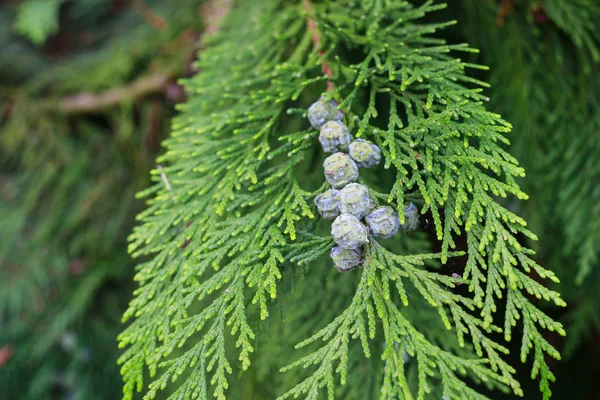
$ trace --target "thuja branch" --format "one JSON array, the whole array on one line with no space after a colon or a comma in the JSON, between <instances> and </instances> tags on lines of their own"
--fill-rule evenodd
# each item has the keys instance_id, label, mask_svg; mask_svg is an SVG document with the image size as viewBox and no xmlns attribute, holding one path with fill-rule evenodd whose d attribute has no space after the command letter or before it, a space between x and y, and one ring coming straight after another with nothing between
<instances>
[{"instance_id":1,"label":"thuja branch","mask_svg":"<svg viewBox=\"0 0 600 400\"><path fill-rule=\"evenodd\" d=\"M391 339L390 335L389 320L386 308L385 312L386 312L385 318L382 318L382 323L384 332L385 342L385 346L393 346L395 345ZM404 376L399 375L397 378L405 399L408 400L414 400L409 387ZM377 291L379 295L383 300L383 294L381 288L381 283L379 277L375 274L375 284ZM400 361L399 361L397 352L392 351L394 364L394 368L399 371L401 370L398 368Z\"/></svg>"}]
</instances>

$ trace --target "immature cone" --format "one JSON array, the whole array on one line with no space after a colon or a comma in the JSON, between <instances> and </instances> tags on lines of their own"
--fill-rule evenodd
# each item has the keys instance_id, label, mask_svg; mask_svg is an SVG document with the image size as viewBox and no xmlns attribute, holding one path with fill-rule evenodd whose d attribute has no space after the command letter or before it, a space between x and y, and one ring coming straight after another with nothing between
<instances>
[{"instance_id":1,"label":"immature cone","mask_svg":"<svg viewBox=\"0 0 600 400\"><path fill-rule=\"evenodd\" d=\"M416 230L419 224L419 212L416 206L411 202L405 205L404 210L405 222L401 226L402 231L411 231Z\"/></svg>"},{"instance_id":2,"label":"immature cone","mask_svg":"<svg viewBox=\"0 0 600 400\"><path fill-rule=\"evenodd\" d=\"M359 175L357 166L353 160L345 153L334 153L334 154L326 158L323 164L325 171L325 177L328 183L334 188L338 189L343 187L350 183L355 182L358 178Z\"/></svg>"},{"instance_id":3,"label":"immature cone","mask_svg":"<svg viewBox=\"0 0 600 400\"><path fill-rule=\"evenodd\" d=\"M319 129L328 121L341 121L343 118L343 113L337 109L337 103L333 100L326 100L323 96L319 100L311 105L308 110L308 117L309 121L314 128Z\"/></svg>"},{"instance_id":4,"label":"immature cone","mask_svg":"<svg viewBox=\"0 0 600 400\"><path fill-rule=\"evenodd\" d=\"M362 249L349 250L338 246L332 248L330 256L333 261L336 268L339 272L345 272L353 270L361 266L363 262L363 258Z\"/></svg>"},{"instance_id":5,"label":"immature cone","mask_svg":"<svg viewBox=\"0 0 600 400\"><path fill-rule=\"evenodd\" d=\"M363 245L368 242L368 236L366 227L362 224L358 218L350 214L342 214L336 218L332 225L331 233L336 244L345 249L352 250L358 249Z\"/></svg>"},{"instance_id":6,"label":"immature cone","mask_svg":"<svg viewBox=\"0 0 600 400\"><path fill-rule=\"evenodd\" d=\"M385 239L390 237L397 233L400 227L398 215L390 206L383 206L378 208L364 218L371 232L374 236Z\"/></svg>"},{"instance_id":7,"label":"immature cone","mask_svg":"<svg viewBox=\"0 0 600 400\"><path fill-rule=\"evenodd\" d=\"M369 194L369 189L364 185L356 183L351 183L340 190L339 195L340 202L339 203L339 208L341 213L351 214L360 219L369 213L372 203Z\"/></svg>"},{"instance_id":8,"label":"immature cone","mask_svg":"<svg viewBox=\"0 0 600 400\"><path fill-rule=\"evenodd\" d=\"M320 129L319 140L325 152L330 153L341 151L348 152L351 136L349 130L341 121L327 121Z\"/></svg>"},{"instance_id":9,"label":"immature cone","mask_svg":"<svg viewBox=\"0 0 600 400\"><path fill-rule=\"evenodd\" d=\"M349 144L349 153L352 159L356 162L359 167L371 168L379 164L381 160L381 151L378 146L369 141L362 139L357 139Z\"/></svg>"},{"instance_id":10,"label":"immature cone","mask_svg":"<svg viewBox=\"0 0 600 400\"><path fill-rule=\"evenodd\" d=\"M314 202L317 207L322 218L327 219L335 219L340 213L339 206L340 200L339 191L335 189L331 189L319 195L315 198Z\"/></svg>"}]
</instances>

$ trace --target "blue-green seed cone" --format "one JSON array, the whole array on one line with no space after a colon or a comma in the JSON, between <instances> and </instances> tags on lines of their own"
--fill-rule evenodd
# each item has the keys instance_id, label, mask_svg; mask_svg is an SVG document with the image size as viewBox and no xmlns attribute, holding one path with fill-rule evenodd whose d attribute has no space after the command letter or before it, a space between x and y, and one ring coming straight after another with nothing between
<instances>
[{"instance_id":1,"label":"blue-green seed cone","mask_svg":"<svg viewBox=\"0 0 600 400\"><path fill-rule=\"evenodd\" d=\"M335 219L340 213L339 205L340 201L339 191L335 189L331 189L317 196L314 201L322 218L327 219Z\"/></svg>"},{"instance_id":2,"label":"blue-green seed cone","mask_svg":"<svg viewBox=\"0 0 600 400\"><path fill-rule=\"evenodd\" d=\"M325 152L330 153L339 152L337 151L348 152L351 136L349 130L341 121L327 121L320 129L319 140Z\"/></svg>"},{"instance_id":3,"label":"blue-green seed cone","mask_svg":"<svg viewBox=\"0 0 600 400\"><path fill-rule=\"evenodd\" d=\"M308 110L308 119L312 126L316 129L320 129L326 122L331 121L341 121L343 118L343 113L337 109L337 103L333 100L326 100L323 96L319 100L311 105Z\"/></svg>"},{"instance_id":4,"label":"blue-green seed cone","mask_svg":"<svg viewBox=\"0 0 600 400\"><path fill-rule=\"evenodd\" d=\"M387 206L383 206L377 208L365 217L365 221L368 225L371 233L375 236L384 239L388 238L396 234L400 227L400 223L397 212L391 207Z\"/></svg>"},{"instance_id":5,"label":"blue-green seed cone","mask_svg":"<svg viewBox=\"0 0 600 400\"><path fill-rule=\"evenodd\" d=\"M332 225L331 233L336 244L344 249L353 250L360 248L363 245L368 242L367 228L362 224L358 218L350 214L342 214L336 218Z\"/></svg>"},{"instance_id":6,"label":"blue-green seed cone","mask_svg":"<svg viewBox=\"0 0 600 400\"><path fill-rule=\"evenodd\" d=\"M359 167L367 168L371 168L377 165L381 162L381 151L379 147L371 142L363 139L355 139L349 146L349 153L352 159L356 162Z\"/></svg>"},{"instance_id":7,"label":"blue-green seed cone","mask_svg":"<svg viewBox=\"0 0 600 400\"><path fill-rule=\"evenodd\" d=\"M348 154L342 153L335 153L326 158L323 164L325 177L328 183L334 188L338 189L343 187L350 183L355 182L358 178L359 174L357 165L350 157Z\"/></svg>"},{"instance_id":8,"label":"blue-green seed cone","mask_svg":"<svg viewBox=\"0 0 600 400\"><path fill-rule=\"evenodd\" d=\"M369 196L369 189L364 185L356 183L350 183L340 190L339 195L340 200L339 205L340 212L343 213L351 214L358 218L362 218L370 212L372 204L372 202Z\"/></svg>"},{"instance_id":9,"label":"blue-green seed cone","mask_svg":"<svg viewBox=\"0 0 600 400\"><path fill-rule=\"evenodd\" d=\"M401 230L406 231L412 231L417 229L419 224L419 211L415 204L411 202L404 205L404 210L405 222L401 226Z\"/></svg>"},{"instance_id":10,"label":"blue-green seed cone","mask_svg":"<svg viewBox=\"0 0 600 400\"><path fill-rule=\"evenodd\" d=\"M363 253L362 249L347 250L341 247L337 246L332 248L330 255L336 269L340 272L346 272L351 271L361 266L363 262Z\"/></svg>"}]
</instances>

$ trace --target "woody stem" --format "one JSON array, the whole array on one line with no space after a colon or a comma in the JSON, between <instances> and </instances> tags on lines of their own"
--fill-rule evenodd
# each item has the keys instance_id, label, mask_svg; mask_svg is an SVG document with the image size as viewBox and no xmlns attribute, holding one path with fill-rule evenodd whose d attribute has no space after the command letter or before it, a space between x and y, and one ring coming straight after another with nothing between
<instances>
[{"instance_id":1,"label":"woody stem","mask_svg":"<svg viewBox=\"0 0 600 400\"><path fill-rule=\"evenodd\" d=\"M313 49L318 52L319 56L323 57L324 52L321 48L321 37L320 33L318 29L318 25L311 15L314 15L314 9L312 4L310 0L303 0L303 5L308 15L306 19L307 23L307 29L311 32L311 36L313 44ZM333 74L332 70L329 64L324 59L321 63L322 70L324 74L330 78L332 78ZM328 79L327 84L327 91L331 91L334 89L334 85L332 81Z\"/></svg>"}]
</instances>

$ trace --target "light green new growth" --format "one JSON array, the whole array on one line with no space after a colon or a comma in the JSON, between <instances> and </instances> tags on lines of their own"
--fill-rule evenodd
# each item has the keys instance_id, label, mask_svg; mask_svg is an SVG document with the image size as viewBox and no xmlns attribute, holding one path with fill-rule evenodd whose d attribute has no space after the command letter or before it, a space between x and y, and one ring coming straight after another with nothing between
<instances>
[{"instance_id":1,"label":"light green new growth","mask_svg":"<svg viewBox=\"0 0 600 400\"><path fill-rule=\"evenodd\" d=\"M539 259L543 259L561 278L561 293L573 307L567 318L569 335L564 346L564 355L569 356L588 331L600 326L600 320L596 309L600 297L597 290L598 262L600 258L600 229L597 224L589 223L600 217L600 192L595 184L600 176L600 168L596 162L600 147L600 142L597 138L600 127L600 116L595 110L600 101L600 76L594 68L600 60L600 4L594 0L565 1L545 0L526 2L506 19L500 28L489 31L494 33L484 38L477 34L483 26L496 23L497 9L492 3L463 1L461 9L466 12L462 26L466 36L473 38L474 44L483 49L482 59L492 65L491 82L494 88L490 106L510 116L515 128L510 134L512 143L511 150L527 170L526 191L536 193L537 200L522 203L518 206L534 229L546 234L539 244ZM546 21L531 20L532 10L542 11ZM549 202L539 201L545 198L555 199Z\"/></svg>"},{"instance_id":2,"label":"light green new growth","mask_svg":"<svg viewBox=\"0 0 600 400\"><path fill-rule=\"evenodd\" d=\"M418 7L393 0L330 1L314 4L314 20L318 23L321 49L313 49L313 33L307 26L303 2L266 0L237 2L220 33L203 53L198 65L201 72L184 83L190 95L175 123L154 176L155 185L139 195L152 197L131 239L130 252L141 260L136 278L139 286L124 318L131 323L118 338L125 351L121 359L125 398L131 399L135 391L144 391L146 400L166 389L170 399L225 398L236 357L244 371L250 366L258 328L248 316L256 312L264 321L269 315L268 302L278 296L278 282L284 274L293 274L296 263L309 266L304 279L312 279L310 265L327 256L333 244L314 221L318 214L311 200L325 188L306 189L323 180L317 132L302 114L320 95L325 81L332 80L335 88L326 95L338 99L352 134L373 141L381 148L386 169L396 175L390 193L382 198L401 211L406 200L418 203L423 214L430 212L442 252L397 255L373 239L366 249L364 268L353 272L359 280L352 300L331 323L313 314L323 328L298 345L310 351L283 369L306 368L306 376L281 397L318 398L325 389L330 399L337 395L338 383L349 383L349 354L357 339L366 357L381 353L380 399L429 399L434 393L449 399L485 399L477 383L523 395L513 367L504 360L508 349L496 340L500 331L506 340L520 340L522 362L533 359L531 375L539 380L544 399L550 397L549 381L555 380L545 361L546 354L559 359L559 353L543 338L544 329L564 334L564 329L533 304L529 295L563 306L563 300L532 277L557 278L530 258L533 252L519 244L519 235L535 239L523 220L497 201L508 196L527 198L514 180L525 173L505 148L511 126L498 115L485 110L480 87L486 84L464 74L466 68L484 68L457 60L450 52L474 52L465 44L449 45L431 35L452 23L423 23L421 17L444 6L428 2ZM460 347L438 342L435 333L416 320L414 306L436 311L449 336L455 335ZM466 268L461 280L426 269L425 263L447 262L466 253ZM411 378L403 362L405 350L417 374ZM506 298L506 315L497 315L497 298ZM458 251L456 236L466 235L466 252ZM320 72L323 60L333 68L331 79ZM468 296L455 290L458 282L468 285ZM235 352L226 344L233 335ZM334 269L329 260L318 267ZM383 353L374 348L385 341Z\"/></svg>"},{"instance_id":3,"label":"light green new growth","mask_svg":"<svg viewBox=\"0 0 600 400\"><path fill-rule=\"evenodd\" d=\"M34 43L39 45L45 42L48 36L57 32L58 28L58 16L60 7L65 0L26 0L19 7L14 28L18 33L28 38Z\"/></svg>"}]
</instances>

